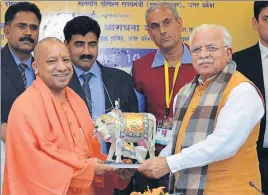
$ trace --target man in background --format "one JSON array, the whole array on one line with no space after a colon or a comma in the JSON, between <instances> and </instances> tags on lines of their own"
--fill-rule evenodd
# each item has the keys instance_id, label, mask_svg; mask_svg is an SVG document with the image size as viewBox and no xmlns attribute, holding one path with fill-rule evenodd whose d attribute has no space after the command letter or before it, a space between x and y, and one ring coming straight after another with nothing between
<instances>
[{"instance_id":1,"label":"man in background","mask_svg":"<svg viewBox=\"0 0 268 195\"><path fill-rule=\"evenodd\" d=\"M237 65L237 69L254 83L260 90L265 100L267 110L268 100L267 101L268 93L268 1L255 1L254 4L254 17L252 18L252 22L254 29L258 32L259 38L258 43L248 48L233 54L233 59ZM260 133L259 138L257 144L257 148L261 175L262 181L262 189L265 194L268 194L268 126L266 121L268 116L267 111L261 121Z\"/></svg>"},{"instance_id":2,"label":"man in background","mask_svg":"<svg viewBox=\"0 0 268 195\"><path fill-rule=\"evenodd\" d=\"M1 97L1 124L2 140L6 141L5 140L5 129L8 116L12 105L14 101L27 87L31 85L34 78L34 73L32 67L33 58L31 54L38 40L40 21L41 23L41 15L40 11L36 5L31 3L25 2L21 2L11 5L5 14L5 19L4 34L7 39L7 43L1 51Z\"/></svg>"},{"instance_id":3,"label":"man in background","mask_svg":"<svg viewBox=\"0 0 268 195\"><path fill-rule=\"evenodd\" d=\"M98 22L87 16L78 16L69 21L64 28L65 43L69 51L73 65L74 73L70 82L69 85L85 102L93 119L94 120L101 115L111 111L115 106L115 101L119 99L120 109L124 112L138 112L138 107L137 98L134 90L131 76L125 72L116 68L104 67L101 63L97 61L99 47L98 47L101 30ZM110 146L110 142L106 144L101 138L99 138L102 144L102 152L106 154ZM121 194L130 194L133 187L129 186L127 191L122 192Z\"/></svg>"},{"instance_id":4,"label":"man in background","mask_svg":"<svg viewBox=\"0 0 268 195\"><path fill-rule=\"evenodd\" d=\"M164 3L158 3L148 8L145 15L148 33L158 48L158 50L148 54L136 61L134 61L132 72L135 88L138 92L139 112L145 112L152 113L156 118L158 124L170 124L172 125L166 125L172 127L173 108L172 107L174 98L182 86L191 81L194 77L197 74L192 66L192 61L188 45L187 45L181 41L181 33L183 29L183 22L176 9L172 4ZM157 131L158 132L156 139L156 155L158 155L165 146L171 140L172 136L171 128L167 129L164 129L159 126ZM137 176L136 181L138 190L143 191L147 189L147 185L153 188L161 186L167 186L168 180L163 178L162 180L150 180L146 181L142 176ZM163 136L163 132L167 131L167 136Z\"/></svg>"},{"instance_id":5,"label":"man in background","mask_svg":"<svg viewBox=\"0 0 268 195\"><path fill-rule=\"evenodd\" d=\"M39 29L41 21L41 14L39 8L34 4L27 2L18 2L18 3L11 5L7 10L5 14L5 19L4 34L7 40L7 44L1 50L1 141L1 174L3 177L3 171L5 159L5 146L7 121L11 107L16 98L22 93L23 93L26 88L30 86L35 78L34 73L32 66L33 58L31 54L34 48L38 41Z\"/></svg>"}]
</instances>

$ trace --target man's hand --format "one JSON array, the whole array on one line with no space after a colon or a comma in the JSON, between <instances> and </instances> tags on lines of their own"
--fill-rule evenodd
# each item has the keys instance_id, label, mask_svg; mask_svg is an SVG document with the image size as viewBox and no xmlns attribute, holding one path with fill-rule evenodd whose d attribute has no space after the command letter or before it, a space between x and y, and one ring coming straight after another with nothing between
<instances>
[{"instance_id":1,"label":"man's hand","mask_svg":"<svg viewBox=\"0 0 268 195\"><path fill-rule=\"evenodd\" d=\"M113 172L117 170L117 169L106 165L99 159L95 158L94 161L95 159L95 175L102 175L108 172Z\"/></svg>"},{"instance_id":2,"label":"man's hand","mask_svg":"<svg viewBox=\"0 0 268 195\"><path fill-rule=\"evenodd\" d=\"M130 180L134 175L137 170L138 169L118 169L117 174L118 172L118 176L120 180Z\"/></svg>"},{"instance_id":3,"label":"man's hand","mask_svg":"<svg viewBox=\"0 0 268 195\"><path fill-rule=\"evenodd\" d=\"M0 129L1 127L1 139L4 143L6 140L6 135L7 123L3 122L5 123L2 123Z\"/></svg>"},{"instance_id":4,"label":"man's hand","mask_svg":"<svg viewBox=\"0 0 268 195\"><path fill-rule=\"evenodd\" d=\"M165 157L158 157L154 158L144 161L140 167L139 167L138 171L145 175L146 176L153 179L158 179L170 173L170 169L169 168Z\"/></svg>"}]
</instances>

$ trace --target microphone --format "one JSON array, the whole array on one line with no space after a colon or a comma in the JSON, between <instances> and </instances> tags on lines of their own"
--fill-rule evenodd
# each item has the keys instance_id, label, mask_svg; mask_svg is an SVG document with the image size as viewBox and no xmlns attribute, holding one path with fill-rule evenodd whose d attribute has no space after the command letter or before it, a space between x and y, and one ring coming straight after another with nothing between
<instances>
[{"instance_id":1,"label":"microphone","mask_svg":"<svg viewBox=\"0 0 268 195\"><path fill-rule=\"evenodd\" d=\"M256 187L253 181L251 181L250 180L249 185L257 190L261 195L265 195L263 192Z\"/></svg>"}]
</instances>

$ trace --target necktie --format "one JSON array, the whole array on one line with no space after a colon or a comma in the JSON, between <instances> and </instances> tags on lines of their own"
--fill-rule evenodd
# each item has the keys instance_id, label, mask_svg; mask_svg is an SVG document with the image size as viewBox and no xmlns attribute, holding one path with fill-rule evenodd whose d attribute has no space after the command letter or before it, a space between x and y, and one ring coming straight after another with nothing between
<instances>
[{"instance_id":1,"label":"necktie","mask_svg":"<svg viewBox=\"0 0 268 195\"><path fill-rule=\"evenodd\" d=\"M86 103L87 103L90 114L92 117L92 107L91 92L89 85L89 82L93 75L91 72L87 72L89 73L84 73L81 75L81 79L82 78L84 82L82 86L83 89L85 93L86 99Z\"/></svg>"},{"instance_id":2,"label":"necktie","mask_svg":"<svg viewBox=\"0 0 268 195\"><path fill-rule=\"evenodd\" d=\"M27 84L27 82L25 74L25 70L27 66L26 64L22 63L18 65L18 68L20 72L20 76L21 75L24 87L26 88Z\"/></svg>"}]
</instances>

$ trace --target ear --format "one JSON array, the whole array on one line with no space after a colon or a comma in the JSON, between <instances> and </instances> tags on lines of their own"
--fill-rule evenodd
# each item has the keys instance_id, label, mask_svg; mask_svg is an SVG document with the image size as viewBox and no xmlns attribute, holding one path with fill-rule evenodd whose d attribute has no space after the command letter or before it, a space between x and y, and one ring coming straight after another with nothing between
<instances>
[{"instance_id":1,"label":"ear","mask_svg":"<svg viewBox=\"0 0 268 195\"><path fill-rule=\"evenodd\" d=\"M179 17L177 20L177 22L181 31L183 31L183 20Z\"/></svg>"},{"instance_id":2,"label":"ear","mask_svg":"<svg viewBox=\"0 0 268 195\"><path fill-rule=\"evenodd\" d=\"M148 26L146 29L145 29L151 38L152 39L153 34L149 28Z\"/></svg>"},{"instance_id":3,"label":"ear","mask_svg":"<svg viewBox=\"0 0 268 195\"><path fill-rule=\"evenodd\" d=\"M232 58L232 52L233 54L232 49L233 48L229 48L226 50L227 54L227 58L228 64Z\"/></svg>"},{"instance_id":4,"label":"ear","mask_svg":"<svg viewBox=\"0 0 268 195\"><path fill-rule=\"evenodd\" d=\"M66 40L64 40L64 44L70 54L70 50L69 45ZM70 55L70 57L71 57L71 56Z\"/></svg>"},{"instance_id":5,"label":"ear","mask_svg":"<svg viewBox=\"0 0 268 195\"><path fill-rule=\"evenodd\" d=\"M10 33L10 25L4 25L4 34L6 38L8 38Z\"/></svg>"},{"instance_id":6,"label":"ear","mask_svg":"<svg viewBox=\"0 0 268 195\"><path fill-rule=\"evenodd\" d=\"M37 62L34 61L32 64L32 66L34 70L35 75L38 75L39 71L38 73L38 66Z\"/></svg>"},{"instance_id":7,"label":"ear","mask_svg":"<svg viewBox=\"0 0 268 195\"><path fill-rule=\"evenodd\" d=\"M254 16L252 19L252 24L255 31L257 30L258 22L256 18Z\"/></svg>"}]
</instances>

